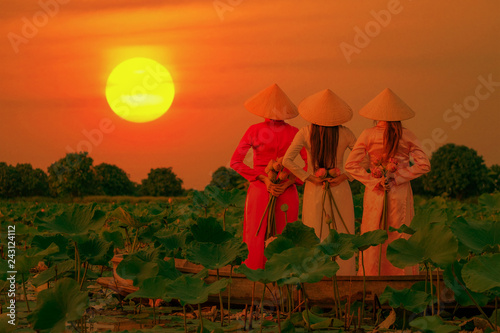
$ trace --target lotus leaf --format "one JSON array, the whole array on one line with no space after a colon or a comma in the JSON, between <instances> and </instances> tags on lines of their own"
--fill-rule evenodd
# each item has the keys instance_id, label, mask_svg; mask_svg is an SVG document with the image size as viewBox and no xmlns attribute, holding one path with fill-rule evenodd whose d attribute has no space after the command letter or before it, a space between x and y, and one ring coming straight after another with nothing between
<instances>
[{"instance_id":1,"label":"lotus leaf","mask_svg":"<svg viewBox=\"0 0 500 333\"><path fill-rule=\"evenodd\" d=\"M500 194L496 193L497 194L491 194L485 193L480 196L479 195L478 201L481 206L490 211L500 211Z\"/></svg>"},{"instance_id":2,"label":"lotus leaf","mask_svg":"<svg viewBox=\"0 0 500 333\"><path fill-rule=\"evenodd\" d=\"M33 278L32 283L35 286L39 286L50 281L55 278L57 273L58 278L63 277L65 273L74 269L75 265L74 260L68 260L63 262L55 264L50 267Z\"/></svg>"},{"instance_id":3,"label":"lotus leaf","mask_svg":"<svg viewBox=\"0 0 500 333\"><path fill-rule=\"evenodd\" d=\"M232 238L234 238L232 234L224 230L218 221L212 217L207 218L199 218L196 224L191 225L191 232L193 237L195 241L200 242L206 242L218 244L224 243Z\"/></svg>"},{"instance_id":4,"label":"lotus leaf","mask_svg":"<svg viewBox=\"0 0 500 333\"><path fill-rule=\"evenodd\" d=\"M425 292L405 288L401 290L397 290L389 286L386 286L385 290L380 296L380 300L381 304L387 303L394 309L398 308L402 308L416 313L424 310L431 301L431 295Z\"/></svg>"},{"instance_id":5,"label":"lotus leaf","mask_svg":"<svg viewBox=\"0 0 500 333\"><path fill-rule=\"evenodd\" d=\"M432 263L441 266L448 265L456 260L458 248L458 242L447 225L435 224L430 224L419 230L408 239L398 239L389 244L387 250L387 258L396 267L402 268L420 263Z\"/></svg>"},{"instance_id":6,"label":"lotus leaf","mask_svg":"<svg viewBox=\"0 0 500 333\"><path fill-rule=\"evenodd\" d=\"M284 277L277 282L281 284L315 283L320 281L324 277L331 277L335 275L339 268L338 264L334 261L332 261L330 256L324 254L323 252L316 248L309 248L295 247L274 255L267 262L265 268L273 270L281 268L283 273Z\"/></svg>"},{"instance_id":7,"label":"lotus leaf","mask_svg":"<svg viewBox=\"0 0 500 333\"><path fill-rule=\"evenodd\" d=\"M424 333L448 333L458 331L460 330L460 327L446 324L443 321L439 316L426 316L424 317L420 317L415 319L409 323L410 326L416 328L420 330Z\"/></svg>"},{"instance_id":8,"label":"lotus leaf","mask_svg":"<svg viewBox=\"0 0 500 333\"><path fill-rule=\"evenodd\" d=\"M448 221L448 217L444 209L440 208L421 208L417 209L409 227L414 230L420 230L430 225L435 223L440 224L444 224Z\"/></svg>"},{"instance_id":9,"label":"lotus leaf","mask_svg":"<svg viewBox=\"0 0 500 333\"><path fill-rule=\"evenodd\" d=\"M280 253L295 246L292 240L281 235L278 235L278 237L270 243L268 245L265 249L264 252L264 256L268 259L269 259L276 253Z\"/></svg>"},{"instance_id":10,"label":"lotus leaf","mask_svg":"<svg viewBox=\"0 0 500 333\"><path fill-rule=\"evenodd\" d=\"M133 280L133 286L140 286L144 280L153 277L157 276L159 268L157 263L142 260L135 255L128 255L121 261L117 267L116 271L119 276L125 279L129 279Z\"/></svg>"},{"instance_id":11,"label":"lotus leaf","mask_svg":"<svg viewBox=\"0 0 500 333\"><path fill-rule=\"evenodd\" d=\"M145 279L137 291L127 295L126 299L131 299L137 297L141 297L155 299L162 299L168 302L172 299L165 296L165 292L166 284L172 281L163 277L157 276L157 277Z\"/></svg>"},{"instance_id":12,"label":"lotus leaf","mask_svg":"<svg viewBox=\"0 0 500 333\"><path fill-rule=\"evenodd\" d=\"M415 233L415 230L407 226L405 225L407 224L402 224L400 228L397 228L397 229L391 226L389 227L389 231L394 232L402 233L411 235Z\"/></svg>"},{"instance_id":13,"label":"lotus leaf","mask_svg":"<svg viewBox=\"0 0 500 333\"><path fill-rule=\"evenodd\" d=\"M443 278L445 285L453 291L455 300L462 306L475 306L474 302L470 298L467 293L464 289L465 283L462 277L462 270L465 263L456 261L452 264L446 267L443 273ZM480 307L481 306L485 306L489 301L489 297L481 293L477 293L467 288L468 291ZM462 285L455 279L455 277L453 274L453 269L456 276Z\"/></svg>"},{"instance_id":14,"label":"lotus leaf","mask_svg":"<svg viewBox=\"0 0 500 333\"><path fill-rule=\"evenodd\" d=\"M46 230L50 232L66 235L72 240L77 242L86 237L91 231L100 229L103 225L106 219L106 213L103 211L96 208L96 204L87 205L75 204L65 208L60 214L55 215L51 218L46 220L42 219L36 219L35 224L37 224L40 231Z\"/></svg>"},{"instance_id":15,"label":"lotus leaf","mask_svg":"<svg viewBox=\"0 0 500 333\"><path fill-rule=\"evenodd\" d=\"M451 230L458 240L468 247L472 252L478 254L483 252L486 246L490 246L492 247L500 245L500 222L482 221L469 221L461 217L453 222L450 226Z\"/></svg>"},{"instance_id":16,"label":"lotus leaf","mask_svg":"<svg viewBox=\"0 0 500 333\"><path fill-rule=\"evenodd\" d=\"M462 270L462 277L467 287L476 292L482 293L488 291L493 291L497 296L500 295L500 253L495 254L487 254L480 256L473 257L467 264L465 264Z\"/></svg>"},{"instance_id":17,"label":"lotus leaf","mask_svg":"<svg viewBox=\"0 0 500 333\"><path fill-rule=\"evenodd\" d=\"M67 253L68 243L68 238L67 238L60 234L54 235L40 235L34 236L31 242L31 246L38 249L43 250L45 249L53 243L57 244L59 251L53 254L48 255L47 258L51 260L63 260L69 258Z\"/></svg>"},{"instance_id":18,"label":"lotus leaf","mask_svg":"<svg viewBox=\"0 0 500 333\"><path fill-rule=\"evenodd\" d=\"M175 261L176 260L172 259L166 261L164 260L158 259L155 261L158 265L158 276L171 280L175 280L176 279L180 276L183 274L177 270L175 266Z\"/></svg>"},{"instance_id":19,"label":"lotus leaf","mask_svg":"<svg viewBox=\"0 0 500 333\"><path fill-rule=\"evenodd\" d=\"M287 264L284 264L281 266L274 264L268 265L266 261L265 269L252 269L248 268L245 264L240 265L239 267L235 269L235 273L239 273L243 274L250 280L256 282L260 282L264 284L267 284L275 282L285 277L288 273L287 269L286 271Z\"/></svg>"},{"instance_id":20,"label":"lotus leaf","mask_svg":"<svg viewBox=\"0 0 500 333\"><path fill-rule=\"evenodd\" d=\"M205 195L211 198L223 209L231 207L238 207L243 208L245 203L245 199L246 197L245 192L239 189L235 188L230 191L224 190L218 187L209 185L205 187L204 192Z\"/></svg>"},{"instance_id":21,"label":"lotus leaf","mask_svg":"<svg viewBox=\"0 0 500 333\"><path fill-rule=\"evenodd\" d=\"M103 239L114 244L115 248L118 248L123 249L125 246L125 244L123 236L121 232L117 230L112 232L107 231L103 231L102 234Z\"/></svg>"},{"instance_id":22,"label":"lotus leaf","mask_svg":"<svg viewBox=\"0 0 500 333\"><path fill-rule=\"evenodd\" d=\"M354 235L339 233L335 230L331 229L329 234L327 238L320 243L319 248L326 254L330 256L339 256L341 259L346 260L352 257L356 251L356 249L352 241Z\"/></svg>"},{"instance_id":23,"label":"lotus leaf","mask_svg":"<svg viewBox=\"0 0 500 333\"><path fill-rule=\"evenodd\" d=\"M80 319L89 305L89 300L87 292L82 292L78 283L74 279L65 278L58 281L53 288L44 290L38 294L37 303L37 308L28 317L29 322L33 323L33 329L38 330L50 330L50 332L64 332L66 322L72 321Z\"/></svg>"},{"instance_id":24,"label":"lotus leaf","mask_svg":"<svg viewBox=\"0 0 500 333\"><path fill-rule=\"evenodd\" d=\"M213 243L191 242L186 250L186 259L194 263L202 265L209 269L219 269L229 264L239 256L243 256L246 257L248 252L246 244L234 239L223 243Z\"/></svg>"},{"instance_id":25,"label":"lotus leaf","mask_svg":"<svg viewBox=\"0 0 500 333\"><path fill-rule=\"evenodd\" d=\"M209 295L218 293L225 289L229 282L227 279L221 279L209 285L205 284L203 279L196 278L185 275L182 275L174 281L166 285L166 296L178 299L183 306L187 304L200 304L207 301Z\"/></svg>"},{"instance_id":26,"label":"lotus leaf","mask_svg":"<svg viewBox=\"0 0 500 333\"><path fill-rule=\"evenodd\" d=\"M387 232L384 230L376 230L370 231L353 237L352 241L355 248L359 249L359 251L363 251L367 249L372 246L376 246L382 244L387 240L388 236Z\"/></svg>"},{"instance_id":27,"label":"lotus leaf","mask_svg":"<svg viewBox=\"0 0 500 333\"><path fill-rule=\"evenodd\" d=\"M319 239L316 235L314 228L309 227L304 225L301 221L296 221L292 223L287 223L281 235L286 238L290 239L295 245L299 247L310 248L314 247L320 243Z\"/></svg>"}]
</instances>

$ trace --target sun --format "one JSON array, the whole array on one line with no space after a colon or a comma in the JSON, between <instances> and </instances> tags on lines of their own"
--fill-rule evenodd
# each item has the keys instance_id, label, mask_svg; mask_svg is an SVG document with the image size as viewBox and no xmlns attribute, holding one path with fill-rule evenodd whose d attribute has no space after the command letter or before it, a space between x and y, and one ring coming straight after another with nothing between
<instances>
[{"instance_id":1,"label":"sun","mask_svg":"<svg viewBox=\"0 0 500 333\"><path fill-rule=\"evenodd\" d=\"M149 122L159 118L170 108L174 98L175 90L172 78L167 69L159 63L154 60L146 58L131 58L117 65L109 75L106 86L106 96L108 103L113 111L122 118L128 121L139 123Z\"/></svg>"}]
</instances>

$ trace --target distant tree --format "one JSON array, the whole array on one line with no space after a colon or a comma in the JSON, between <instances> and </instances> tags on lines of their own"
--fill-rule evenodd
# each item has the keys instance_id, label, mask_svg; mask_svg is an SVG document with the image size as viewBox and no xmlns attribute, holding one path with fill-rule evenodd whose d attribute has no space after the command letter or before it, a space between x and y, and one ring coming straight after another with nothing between
<instances>
[{"instance_id":1,"label":"distant tree","mask_svg":"<svg viewBox=\"0 0 500 333\"><path fill-rule=\"evenodd\" d=\"M47 196L50 194L49 189L48 177L46 173L42 170L38 168L34 169L31 164L27 163L17 164L15 168L18 174L18 183L17 181L18 194L21 196Z\"/></svg>"},{"instance_id":2,"label":"distant tree","mask_svg":"<svg viewBox=\"0 0 500 333\"><path fill-rule=\"evenodd\" d=\"M500 165L496 164L494 164L489 168L488 172L488 176L490 180L490 192L499 191L500 191Z\"/></svg>"},{"instance_id":3,"label":"distant tree","mask_svg":"<svg viewBox=\"0 0 500 333\"><path fill-rule=\"evenodd\" d=\"M431 171L423 177L424 189L434 195L438 195L445 194L454 198L463 199L468 197L475 196L487 191L489 182L487 174L488 170L482 157L478 155L475 150L467 147L453 144L446 144L434 152L431 159Z\"/></svg>"},{"instance_id":4,"label":"distant tree","mask_svg":"<svg viewBox=\"0 0 500 333\"><path fill-rule=\"evenodd\" d=\"M96 179L96 173L93 164L93 159L89 157L87 152L82 152L78 153L69 153L63 158L50 165L48 169L49 177L49 184L52 194L58 196L70 196L74 197L94 194L98 194L98 189Z\"/></svg>"},{"instance_id":5,"label":"distant tree","mask_svg":"<svg viewBox=\"0 0 500 333\"><path fill-rule=\"evenodd\" d=\"M156 196L175 196L182 195L183 191L182 187L183 181L172 171L172 167L167 168L161 168L151 169L148 175L147 179L142 180L141 192L145 195Z\"/></svg>"},{"instance_id":6,"label":"distant tree","mask_svg":"<svg viewBox=\"0 0 500 333\"><path fill-rule=\"evenodd\" d=\"M105 163L101 163L95 167L96 175L96 179L99 185L99 189L106 195L114 196L117 195L133 195L135 190L133 182L129 178L125 171L117 166Z\"/></svg>"},{"instance_id":7,"label":"distant tree","mask_svg":"<svg viewBox=\"0 0 500 333\"><path fill-rule=\"evenodd\" d=\"M10 198L15 197L20 195L19 190L19 176L18 172L15 167L11 166L4 162L0 162L0 197L6 198Z\"/></svg>"},{"instance_id":8,"label":"distant tree","mask_svg":"<svg viewBox=\"0 0 500 333\"><path fill-rule=\"evenodd\" d=\"M222 166L217 169L212 175L211 181L209 185L218 187L225 190L231 190L235 188L240 188L240 189L244 188L247 180L232 169Z\"/></svg>"}]
</instances>

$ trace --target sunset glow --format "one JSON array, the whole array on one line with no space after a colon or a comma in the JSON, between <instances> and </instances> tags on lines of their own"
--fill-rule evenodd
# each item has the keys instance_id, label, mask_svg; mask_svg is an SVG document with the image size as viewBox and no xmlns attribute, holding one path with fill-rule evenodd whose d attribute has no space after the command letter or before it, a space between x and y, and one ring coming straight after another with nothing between
<instances>
[{"instance_id":1,"label":"sunset glow","mask_svg":"<svg viewBox=\"0 0 500 333\"><path fill-rule=\"evenodd\" d=\"M169 108L172 104L175 92L172 77L166 68L157 62L153 60L145 58L134 58L125 61L116 66L109 76L106 87L106 97L109 104L112 109L117 115L126 120L133 122L140 123L152 121L162 116Z\"/></svg>"}]
</instances>

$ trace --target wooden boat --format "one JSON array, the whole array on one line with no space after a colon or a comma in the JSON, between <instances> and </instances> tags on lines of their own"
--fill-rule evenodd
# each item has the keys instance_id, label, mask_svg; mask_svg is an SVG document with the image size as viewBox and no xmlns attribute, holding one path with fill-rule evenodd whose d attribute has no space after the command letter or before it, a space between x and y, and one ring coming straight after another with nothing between
<instances>
[{"instance_id":1,"label":"wooden boat","mask_svg":"<svg viewBox=\"0 0 500 333\"><path fill-rule=\"evenodd\" d=\"M366 286L366 300L371 301L376 301L376 297L383 293L386 286L390 286L395 289L409 288L415 283L425 281L425 275L410 275L406 276L368 276L365 278ZM222 278L231 278L231 304L249 304L252 297L252 292L254 283L246 278L243 274L230 273L230 266L219 269L219 276ZM305 288L310 304L326 307L333 307L333 283L331 278L325 278L319 282L312 284L306 284ZM363 276L337 276L337 282L338 288L341 299L361 300L363 292ZM116 268L122 259L120 256L115 256L112 260L114 271L114 277L100 278L96 281L103 286L109 288L122 295L125 296L139 289L133 286L132 280L125 280L116 274ZM182 272L196 274L204 267L192 263L184 259L175 259L177 269ZM453 292L444 285L442 277L440 275L440 299L442 304L454 304ZM255 293L256 299L260 299L263 289L263 284L256 282ZM216 280L216 270L209 270L209 275L206 280L208 284ZM266 291L265 300L268 305L273 301L273 297L269 291ZM209 301L218 302L218 295L212 295ZM227 299L228 290L223 291L223 295ZM294 298L298 300L298 292L295 292Z\"/></svg>"}]
</instances>

